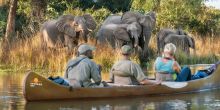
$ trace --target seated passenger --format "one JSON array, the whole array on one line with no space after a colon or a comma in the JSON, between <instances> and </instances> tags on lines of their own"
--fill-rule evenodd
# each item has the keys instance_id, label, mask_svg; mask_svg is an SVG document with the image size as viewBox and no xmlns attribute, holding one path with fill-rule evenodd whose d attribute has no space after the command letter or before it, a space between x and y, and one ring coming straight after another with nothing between
<instances>
[{"instance_id":1,"label":"seated passenger","mask_svg":"<svg viewBox=\"0 0 220 110\"><path fill-rule=\"evenodd\" d=\"M220 63L220 61L217 62L213 65L208 68L203 70L198 70L194 75L193 74L191 79L193 80L202 78L206 77L214 72L217 68Z\"/></svg>"},{"instance_id":2,"label":"seated passenger","mask_svg":"<svg viewBox=\"0 0 220 110\"><path fill-rule=\"evenodd\" d=\"M189 67L185 67L181 69L177 61L175 61L174 55L176 50L176 46L174 44L170 43L165 45L164 50L162 56L163 57L158 57L155 62L154 67L154 68L156 72L156 78L157 80L170 81L177 81L181 82L182 81L186 81L191 80L191 69L190 71Z\"/></svg>"},{"instance_id":3,"label":"seated passenger","mask_svg":"<svg viewBox=\"0 0 220 110\"><path fill-rule=\"evenodd\" d=\"M100 87L104 85L101 82L101 70L99 66L94 62L91 60L93 57L93 53L92 51L96 48L86 44L83 44L79 46L78 51L79 56L76 58L68 62L64 77L64 78L68 80L70 86L77 87ZM91 80L91 79L94 81L93 83Z\"/></svg>"},{"instance_id":4,"label":"seated passenger","mask_svg":"<svg viewBox=\"0 0 220 110\"><path fill-rule=\"evenodd\" d=\"M116 63L115 63L111 69L110 74L110 78L111 82L112 82L116 84L125 85L130 85L147 84L159 84L162 82L160 81L156 81L148 80L147 78L142 71L141 67L137 64L133 63L130 59L130 56L132 52L132 48L130 46L126 45L123 45L121 49L122 58Z\"/></svg>"}]
</instances>

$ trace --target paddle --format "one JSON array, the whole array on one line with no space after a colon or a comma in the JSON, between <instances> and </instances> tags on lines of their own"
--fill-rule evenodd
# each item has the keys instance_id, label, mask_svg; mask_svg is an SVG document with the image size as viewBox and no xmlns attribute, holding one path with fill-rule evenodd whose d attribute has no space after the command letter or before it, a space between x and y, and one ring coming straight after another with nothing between
<instances>
[{"instance_id":1,"label":"paddle","mask_svg":"<svg viewBox=\"0 0 220 110\"><path fill-rule=\"evenodd\" d=\"M182 88L186 86L187 86L188 83L186 82L162 82L161 85L164 85L171 88L177 88L175 89L179 88Z\"/></svg>"}]
</instances>

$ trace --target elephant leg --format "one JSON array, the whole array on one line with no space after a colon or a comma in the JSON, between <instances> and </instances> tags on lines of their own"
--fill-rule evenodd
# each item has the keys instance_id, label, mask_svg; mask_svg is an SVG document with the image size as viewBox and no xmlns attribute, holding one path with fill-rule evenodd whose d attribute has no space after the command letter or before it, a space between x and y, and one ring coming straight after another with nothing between
<instances>
[{"instance_id":1,"label":"elephant leg","mask_svg":"<svg viewBox=\"0 0 220 110\"><path fill-rule=\"evenodd\" d=\"M89 34L85 31L81 31L80 34L80 36L82 36L84 42L87 43L88 41L87 34Z\"/></svg>"},{"instance_id":2,"label":"elephant leg","mask_svg":"<svg viewBox=\"0 0 220 110\"><path fill-rule=\"evenodd\" d=\"M48 38L49 40L49 38L48 34L46 30L43 30L41 33L40 38L41 46L40 44L41 49L45 52L47 51L47 46L48 48L47 42L49 42Z\"/></svg>"},{"instance_id":3,"label":"elephant leg","mask_svg":"<svg viewBox=\"0 0 220 110\"><path fill-rule=\"evenodd\" d=\"M65 42L65 46L66 44L68 48L68 54L74 53L73 52L74 46L75 48L78 44L78 40L77 37L71 37L67 35L64 35Z\"/></svg>"}]
</instances>

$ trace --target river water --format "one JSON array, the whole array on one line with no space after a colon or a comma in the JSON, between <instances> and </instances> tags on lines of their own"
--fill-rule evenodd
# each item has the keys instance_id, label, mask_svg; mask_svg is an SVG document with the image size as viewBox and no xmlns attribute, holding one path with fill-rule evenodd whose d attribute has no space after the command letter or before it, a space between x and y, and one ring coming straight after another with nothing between
<instances>
[{"instance_id":1,"label":"river water","mask_svg":"<svg viewBox=\"0 0 220 110\"><path fill-rule=\"evenodd\" d=\"M24 77L24 74L19 73L1 72L0 75L0 110L198 110L196 109L203 110L216 110L220 109L220 90L214 90L204 91L199 93L181 94L169 95L144 97L144 96L140 97L118 98L99 99L91 100L92 99L86 100L87 99L81 100L59 100L55 101L27 102L25 100L22 93L22 81Z\"/></svg>"}]
</instances>

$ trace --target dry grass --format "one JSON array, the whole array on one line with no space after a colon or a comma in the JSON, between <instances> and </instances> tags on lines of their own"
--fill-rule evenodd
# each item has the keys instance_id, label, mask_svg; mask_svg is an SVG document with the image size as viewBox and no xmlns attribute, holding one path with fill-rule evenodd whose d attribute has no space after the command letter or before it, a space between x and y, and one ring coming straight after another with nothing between
<instances>
[{"instance_id":1,"label":"dry grass","mask_svg":"<svg viewBox=\"0 0 220 110\"><path fill-rule=\"evenodd\" d=\"M67 49L65 48L53 50L43 51L40 47L39 38L39 34L34 37L29 39L16 41L11 47L8 56L9 59L3 59L6 60L7 64L12 66L17 70L30 70L37 69L41 71L53 74L54 73L60 73L60 74L64 73L65 67L68 60L74 57L67 54ZM186 64L190 63L209 63L215 61L217 57L216 58L217 55L219 59L220 51L220 37L214 39L208 38L204 39L196 38L196 55L192 55L191 59L188 59L184 57L180 56L181 60ZM120 51L111 49L110 47L106 45L102 46L101 45L97 45L96 47L96 51L93 53L95 54L94 61L97 63L102 65L103 67L104 72L108 72L113 64L113 63L119 59L120 55ZM148 68L151 68L156 56L156 39L157 38L153 37L150 42L150 48L152 48L152 54L153 52L151 59L153 59L148 62ZM88 44L95 45L94 40L90 40ZM137 57L133 55L132 60L138 62ZM206 58L207 59L203 62L204 58ZM2 52L0 52L0 57L2 54ZM190 61L194 61L195 62L190 62ZM213 54L215 58L213 58Z\"/></svg>"}]
</instances>

